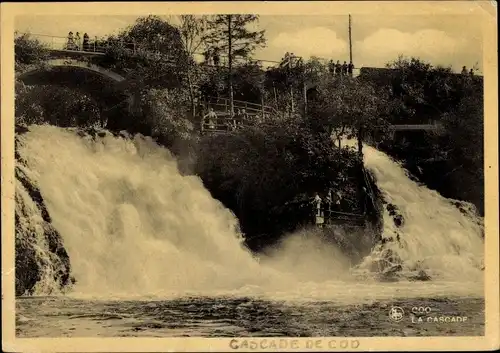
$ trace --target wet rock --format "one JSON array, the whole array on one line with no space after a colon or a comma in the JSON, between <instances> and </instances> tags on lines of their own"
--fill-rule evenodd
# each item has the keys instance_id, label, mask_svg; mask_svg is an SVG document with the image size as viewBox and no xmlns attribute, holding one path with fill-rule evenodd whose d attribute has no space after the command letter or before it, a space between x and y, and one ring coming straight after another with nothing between
<instances>
[{"instance_id":1,"label":"wet rock","mask_svg":"<svg viewBox=\"0 0 500 353\"><path fill-rule=\"evenodd\" d=\"M409 280L418 281L427 281L431 280L431 278L424 270L420 270L416 275L412 276L409 277Z\"/></svg>"},{"instance_id":2,"label":"wet rock","mask_svg":"<svg viewBox=\"0 0 500 353\"><path fill-rule=\"evenodd\" d=\"M15 195L15 289L16 295L34 295L38 287L45 294L51 294L54 290L59 291L69 287L75 281L71 274L71 269L69 256L63 244L62 237L52 225L52 220L46 206L41 193L35 181L29 176L30 172L25 160L20 156L18 135L15 142L16 150L15 181L16 186ZM19 130L22 134L26 131L17 127L15 131Z\"/></svg>"},{"instance_id":3,"label":"wet rock","mask_svg":"<svg viewBox=\"0 0 500 353\"><path fill-rule=\"evenodd\" d=\"M371 262L370 267L370 272L375 272L384 273L388 271L399 271L402 264L402 260L393 250L389 249L380 249L378 250L374 250L374 252L378 252L377 257Z\"/></svg>"},{"instance_id":4,"label":"wet rock","mask_svg":"<svg viewBox=\"0 0 500 353\"><path fill-rule=\"evenodd\" d=\"M403 217L401 215L397 215L393 218L394 220L394 222L397 227L401 227L403 224Z\"/></svg>"},{"instance_id":5,"label":"wet rock","mask_svg":"<svg viewBox=\"0 0 500 353\"><path fill-rule=\"evenodd\" d=\"M404 218L397 207L395 205L388 203L386 206L386 208L389 214L393 219L395 225L399 228L403 226L404 224Z\"/></svg>"},{"instance_id":6,"label":"wet rock","mask_svg":"<svg viewBox=\"0 0 500 353\"><path fill-rule=\"evenodd\" d=\"M386 208L389 213L389 215L394 216L396 214L395 210L396 212L396 207L392 204L388 204L387 203Z\"/></svg>"},{"instance_id":7,"label":"wet rock","mask_svg":"<svg viewBox=\"0 0 500 353\"><path fill-rule=\"evenodd\" d=\"M120 137L126 139L130 139L132 138L131 134L124 130L123 130L118 133L119 138Z\"/></svg>"},{"instance_id":8,"label":"wet rock","mask_svg":"<svg viewBox=\"0 0 500 353\"><path fill-rule=\"evenodd\" d=\"M15 134L18 135L23 134L29 131L29 128L27 126L18 124L16 125L15 126Z\"/></svg>"}]
</instances>

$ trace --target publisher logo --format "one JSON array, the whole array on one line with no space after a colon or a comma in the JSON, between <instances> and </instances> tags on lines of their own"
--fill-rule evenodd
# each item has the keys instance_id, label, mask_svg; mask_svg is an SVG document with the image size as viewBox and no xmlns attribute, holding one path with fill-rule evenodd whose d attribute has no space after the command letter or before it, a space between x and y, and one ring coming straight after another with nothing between
<instances>
[{"instance_id":1,"label":"publisher logo","mask_svg":"<svg viewBox=\"0 0 500 353\"><path fill-rule=\"evenodd\" d=\"M398 322L402 320L404 315L404 310L400 307L391 307L391 308L389 312L389 318L393 321Z\"/></svg>"}]
</instances>

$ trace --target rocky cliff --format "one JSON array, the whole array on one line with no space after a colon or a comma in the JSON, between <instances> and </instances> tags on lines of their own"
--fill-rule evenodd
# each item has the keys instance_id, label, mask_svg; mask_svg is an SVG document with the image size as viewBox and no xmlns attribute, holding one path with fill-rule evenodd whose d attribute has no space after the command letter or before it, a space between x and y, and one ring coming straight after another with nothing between
<instances>
[{"instance_id":1,"label":"rocky cliff","mask_svg":"<svg viewBox=\"0 0 500 353\"><path fill-rule=\"evenodd\" d=\"M15 289L16 295L51 294L63 292L69 288L75 282L71 275L71 269L70 260L63 243L62 237L52 225L50 216L41 193L37 185L35 175L30 169L20 152L20 148L22 144L22 135L28 131L26 127L16 126L15 151Z\"/></svg>"}]
</instances>

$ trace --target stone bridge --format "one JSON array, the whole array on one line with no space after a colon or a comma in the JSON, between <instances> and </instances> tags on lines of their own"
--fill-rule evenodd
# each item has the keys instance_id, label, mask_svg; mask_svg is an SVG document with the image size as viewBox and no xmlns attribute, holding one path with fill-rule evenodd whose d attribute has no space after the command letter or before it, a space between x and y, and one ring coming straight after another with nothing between
<instances>
[{"instance_id":1,"label":"stone bridge","mask_svg":"<svg viewBox=\"0 0 500 353\"><path fill-rule=\"evenodd\" d=\"M48 47L49 59L39 65L29 67L23 72L17 74L17 78L28 85L58 85L80 90L92 97L101 109L101 113L108 112L120 105L125 106L129 111L134 109L137 98L137 92L134 92L135 81L116 72L97 65L98 58L104 56L110 44L99 44L97 38L84 44L73 42L69 43L67 37L60 37L40 35L32 35ZM237 108L246 108L248 113L252 112L256 115L264 115L273 113L272 108L247 102L240 102L241 107L235 106ZM393 131L417 130L434 131L439 130L441 126L434 124L424 125L393 125ZM120 42L123 48L137 53L141 50L133 43ZM306 82L306 90L310 91L315 89L317 82ZM228 106L228 101L215 103L219 105L224 104ZM365 69L356 70L355 77ZM157 55L158 53L148 51L148 54Z\"/></svg>"},{"instance_id":2,"label":"stone bridge","mask_svg":"<svg viewBox=\"0 0 500 353\"><path fill-rule=\"evenodd\" d=\"M23 72L16 73L17 79L28 85L55 85L62 86L78 90L88 95L95 101L101 112L101 117L107 115L109 119L112 109L120 105L124 106L128 109L132 109L134 105L134 97L129 94L126 90L130 83L125 76L96 64L96 59L105 55L104 48L92 48L96 51L70 50L56 42L59 45L53 46L48 48L48 59L37 65L32 65L23 70ZM51 39L62 37L50 37Z\"/></svg>"}]
</instances>

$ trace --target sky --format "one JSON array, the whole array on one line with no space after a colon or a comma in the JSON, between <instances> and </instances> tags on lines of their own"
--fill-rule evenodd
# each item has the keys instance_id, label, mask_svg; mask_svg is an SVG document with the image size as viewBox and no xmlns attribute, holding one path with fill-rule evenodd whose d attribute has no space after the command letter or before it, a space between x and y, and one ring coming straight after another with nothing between
<instances>
[{"instance_id":1,"label":"sky","mask_svg":"<svg viewBox=\"0 0 500 353\"><path fill-rule=\"evenodd\" d=\"M388 15L383 17L363 14L352 16L352 41L353 61L356 67L384 67L386 63L396 60L399 55L418 57L435 65L451 66L455 71L460 71L462 66L482 68L482 30L479 18L472 15ZM261 15L257 27L266 31L266 47L258 49L253 56L258 59L273 60L279 61L287 51L306 58L313 56L349 62L348 17L347 15L282 15L278 16ZM117 33L134 23L138 16L52 16L17 16L15 26L16 31L65 37L69 31L87 32L91 37ZM175 24L176 18L171 16L164 18Z\"/></svg>"}]
</instances>

